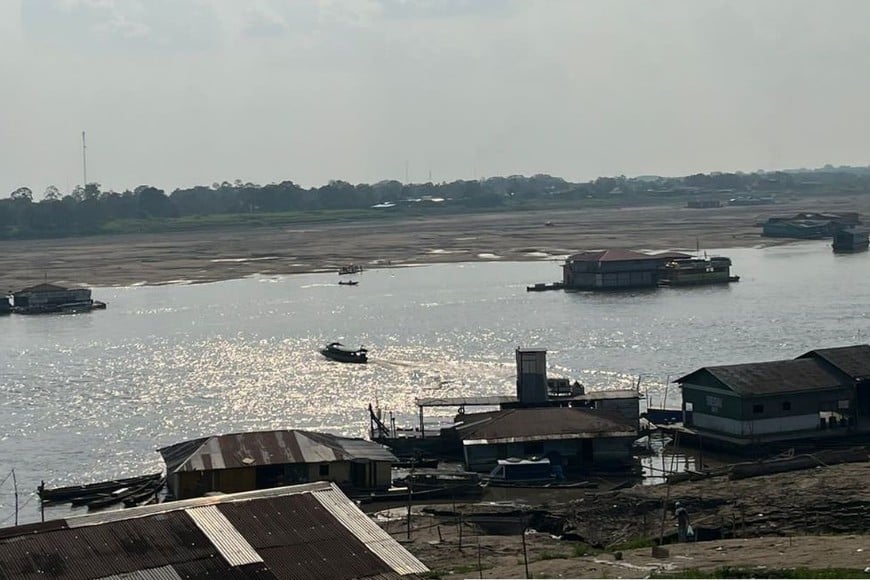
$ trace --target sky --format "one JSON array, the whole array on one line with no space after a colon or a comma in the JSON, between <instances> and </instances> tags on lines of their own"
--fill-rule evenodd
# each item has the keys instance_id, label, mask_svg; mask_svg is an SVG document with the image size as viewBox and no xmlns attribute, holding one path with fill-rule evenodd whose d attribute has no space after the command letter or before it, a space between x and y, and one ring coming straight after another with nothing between
<instances>
[{"instance_id":1,"label":"sky","mask_svg":"<svg viewBox=\"0 0 870 580\"><path fill-rule=\"evenodd\" d=\"M438 182L500 175L548 173L578 182L611 175L684 175L699 172L870 164L870 33L870 2L859 0L655 0L0 0L0 197L23 185L33 188L37 199L48 184L67 192L82 181L81 133L87 131L88 180L119 191L147 183L167 190L236 179L262 184L290 180L308 188L334 179L371 183L386 179Z\"/></svg>"}]
</instances>

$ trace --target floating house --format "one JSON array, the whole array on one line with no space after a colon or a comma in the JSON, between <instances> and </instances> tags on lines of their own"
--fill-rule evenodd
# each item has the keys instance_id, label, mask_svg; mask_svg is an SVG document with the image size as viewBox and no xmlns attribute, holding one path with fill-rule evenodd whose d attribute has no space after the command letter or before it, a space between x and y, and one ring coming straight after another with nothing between
<instances>
[{"instance_id":1,"label":"floating house","mask_svg":"<svg viewBox=\"0 0 870 580\"><path fill-rule=\"evenodd\" d=\"M561 465L564 472L569 475L595 470L620 470L630 466L632 459L631 445L639 437L637 427L615 412L605 412L569 407L540 407L536 408L516 408L484 413L465 414L457 419L456 433L463 446L466 468L471 471L489 472L496 466L499 459L536 456L549 458L552 465Z\"/></svg>"},{"instance_id":2,"label":"floating house","mask_svg":"<svg viewBox=\"0 0 870 580\"><path fill-rule=\"evenodd\" d=\"M867 230L851 227L849 228L840 228L835 231L833 235L833 251L840 253L848 253L866 251L870 245L870 238Z\"/></svg>"},{"instance_id":3,"label":"floating house","mask_svg":"<svg viewBox=\"0 0 870 580\"><path fill-rule=\"evenodd\" d=\"M762 236L769 237L807 239L823 239L832 236L837 229L854 226L860 224L859 214L855 212L829 213L805 212L791 216L771 217L763 225Z\"/></svg>"},{"instance_id":4,"label":"floating house","mask_svg":"<svg viewBox=\"0 0 870 580\"><path fill-rule=\"evenodd\" d=\"M689 257L668 260L659 270L659 285L672 286L718 284L739 281L739 276L732 276L730 270L732 261L727 257L713 257L695 258Z\"/></svg>"},{"instance_id":5,"label":"floating house","mask_svg":"<svg viewBox=\"0 0 870 580\"><path fill-rule=\"evenodd\" d=\"M79 580L89 578L140 580L180 580L184 578L251 578L278 580L326 580L422 578L429 569L355 506L335 484L321 482L306 485L172 502L0 529L0 577L27 580Z\"/></svg>"},{"instance_id":6,"label":"floating house","mask_svg":"<svg viewBox=\"0 0 870 580\"><path fill-rule=\"evenodd\" d=\"M652 255L621 249L582 252L569 257L563 266L563 283L565 288L581 290L613 290L635 288L653 287L657 285L660 259Z\"/></svg>"},{"instance_id":7,"label":"floating house","mask_svg":"<svg viewBox=\"0 0 870 580\"><path fill-rule=\"evenodd\" d=\"M105 308L105 303L92 300L91 295L91 290L86 288L66 288L53 284L43 283L17 291L12 294L13 301L12 310L17 313L28 314L51 313L70 311L84 311L101 308Z\"/></svg>"},{"instance_id":8,"label":"floating house","mask_svg":"<svg viewBox=\"0 0 870 580\"><path fill-rule=\"evenodd\" d=\"M737 281L739 277L730 275L731 261L728 257L696 257L680 252L665 252L650 254L625 250L606 250L593 252L585 252L569 257L563 267L563 283L558 287L579 290L614 290L649 287L727 283Z\"/></svg>"},{"instance_id":9,"label":"floating house","mask_svg":"<svg viewBox=\"0 0 870 580\"><path fill-rule=\"evenodd\" d=\"M732 365L704 367L675 380L681 385L684 411L691 412L691 420L685 423L693 433L703 437L705 441L719 442L728 447L748 447L753 445L825 437L838 437L870 432L870 344L814 350L795 359Z\"/></svg>"},{"instance_id":10,"label":"floating house","mask_svg":"<svg viewBox=\"0 0 870 580\"><path fill-rule=\"evenodd\" d=\"M391 486L391 465L398 459L379 443L327 434L297 430L278 430L210 436L180 443L159 450L166 464L168 489L178 499L198 497L210 492L228 493L255 490L316 481L330 481L350 490L384 490Z\"/></svg>"},{"instance_id":11,"label":"floating house","mask_svg":"<svg viewBox=\"0 0 870 580\"><path fill-rule=\"evenodd\" d=\"M558 454L570 463L570 468L609 469L621 466L625 440L638 438L640 419L639 404L640 394L634 389L587 392L580 383L547 376L546 349L516 349L517 371L516 395L422 398L416 401L419 413L419 426L412 429L397 429L393 421L384 422L378 413L370 410L372 440L382 443L401 456L411 456L432 454L466 461L470 470L488 471L502 455L524 456L527 442L531 454L540 449ZM447 407L460 410L450 424L427 425L424 414L426 409ZM474 408L488 408L482 413L468 411ZM510 435L488 437L494 433Z\"/></svg>"}]
</instances>

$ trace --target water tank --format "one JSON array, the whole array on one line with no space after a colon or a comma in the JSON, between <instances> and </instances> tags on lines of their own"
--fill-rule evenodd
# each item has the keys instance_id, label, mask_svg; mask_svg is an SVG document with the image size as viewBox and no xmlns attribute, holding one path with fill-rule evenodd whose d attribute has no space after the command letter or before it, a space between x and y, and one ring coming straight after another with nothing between
<instances>
[{"instance_id":1,"label":"water tank","mask_svg":"<svg viewBox=\"0 0 870 580\"><path fill-rule=\"evenodd\" d=\"M522 349L518 348L516 352L517 368L517 396L521 404L530 404L547 402L548 388L546 369L546 349Z\"/></svg>"}]
</instances>

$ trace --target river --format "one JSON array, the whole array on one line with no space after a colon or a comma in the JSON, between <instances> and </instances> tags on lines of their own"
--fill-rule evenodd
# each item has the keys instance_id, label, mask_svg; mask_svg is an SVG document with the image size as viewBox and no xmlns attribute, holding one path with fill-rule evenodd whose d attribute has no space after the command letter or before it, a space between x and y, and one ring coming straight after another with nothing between
<instances>
[{"instance_id":1,"label":"river","mask_svg":"<svg viewBox=\"0 0 870 580\"><path fill-rule=\"evenodd\" d=\"M513 393L516 346L548 348L549 375L581 380L590 390L624 388L639 380L649 405L679 404L679 392L665 382L702 366L791 358L812 349L869 342L870 254L834 255L827 242L805 242L772 247L735 249L715 253L731 256L739 284L612 293L525 292L526 284L560 279L558 262L482 262L371 270L357 276L358 286L338 286L336 273L249 278L209 284L94 288L94 298L108 303L108 310L67 316L6 316L0 320L0 482L14 467L20 494L22 523L39 518L34 489L41 479L54 485L160 470L162 462L156 448L207 434L281 428L321 430L354 436L368 435L367 404L377 400L382 408L395 411L400 422L412 422L414 397ZM322 358L317 347L333 339L370 348L370 365L343 365ZM10 525L14 512L11 479L0 485L0 525Z\"/></svg>"}]
</instances>

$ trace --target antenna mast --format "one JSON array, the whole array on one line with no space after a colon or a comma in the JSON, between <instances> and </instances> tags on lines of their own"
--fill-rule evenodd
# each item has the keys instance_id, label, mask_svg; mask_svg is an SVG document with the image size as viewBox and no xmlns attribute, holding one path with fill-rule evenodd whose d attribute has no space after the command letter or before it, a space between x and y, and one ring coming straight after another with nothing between
<instances>
[{"instance_id":1,"label":"antenna mast","mask_svg":"<svg viewBox=\"0 0 870 580\"><path fill-rule=\"evenodd\" d=\"M82 154L83 176L83 181L82 186L83 188L87 186L87 176L86 153L86 142L85 131L82 131Z\"/></svg>"}]
</instances>

